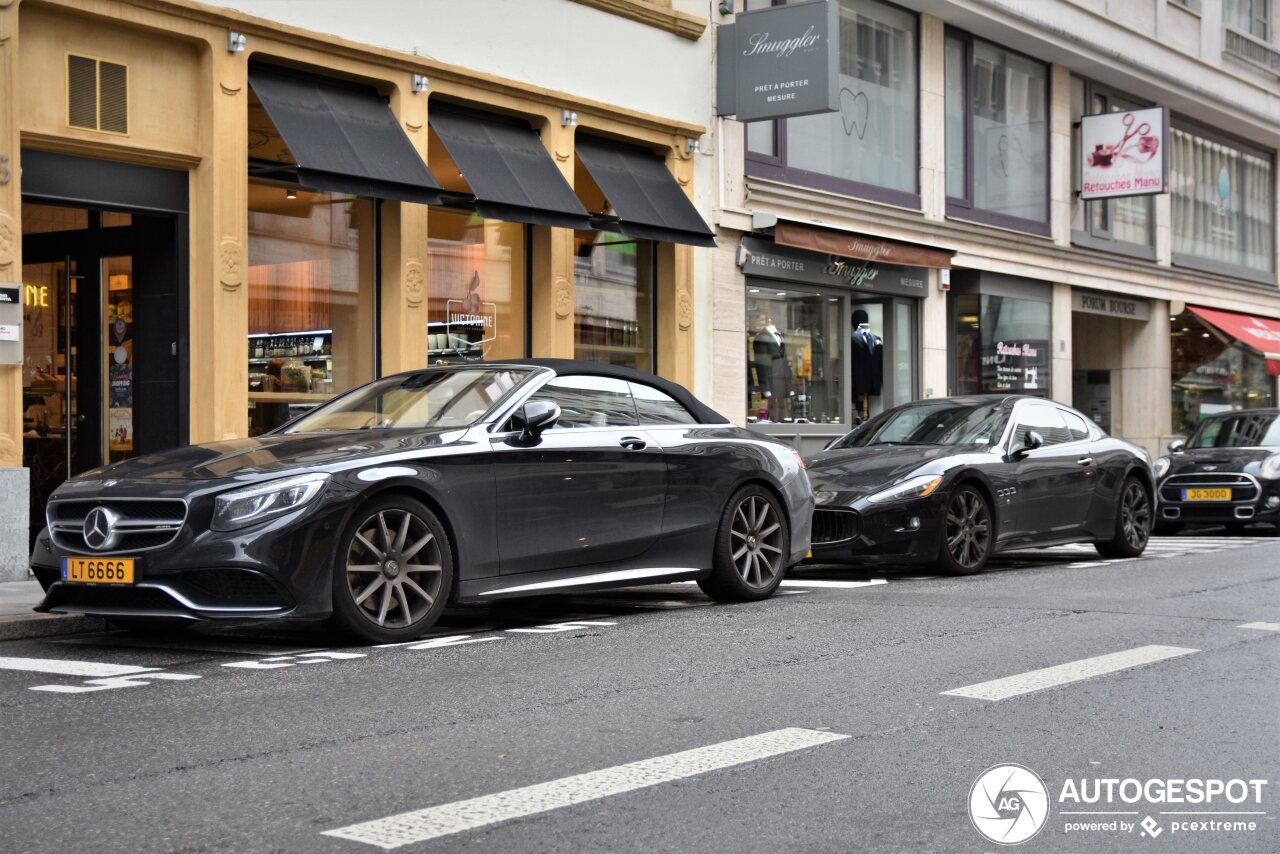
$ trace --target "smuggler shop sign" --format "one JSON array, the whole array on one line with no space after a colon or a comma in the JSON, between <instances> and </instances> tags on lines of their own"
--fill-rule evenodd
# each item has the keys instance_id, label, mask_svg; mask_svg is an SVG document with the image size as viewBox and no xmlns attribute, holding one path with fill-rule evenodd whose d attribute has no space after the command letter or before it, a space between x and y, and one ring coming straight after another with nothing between
<instances>
[{"instance_id":1,"label":"smuggler shop sign","mask_svg":"<svg viewBox=\"0 0 1280 854\"><path fill-rule=\"evenodd\" d=\"M741 246L746 250L742 270L746 276L772 279L788 282L846 289L881 294L923 298L926 294L926 271L919 268L873 262L834 255L825 255L776 244L756 238L744 237Z\"/></svg>"},{"instance_id":2,"label":"smuggler shop sign","mask_svg":"<svg viewBox=\"0 0 1280 854\"><path fill-rule=\"evenodd\" d=\"M838 61L839 55L838 3L833 0L808 0L802 2L738 13L733 24L723 25L717 29L717 115L733 115L743 122L833 112L839 109Z\"/></svg>"}]
</instances>

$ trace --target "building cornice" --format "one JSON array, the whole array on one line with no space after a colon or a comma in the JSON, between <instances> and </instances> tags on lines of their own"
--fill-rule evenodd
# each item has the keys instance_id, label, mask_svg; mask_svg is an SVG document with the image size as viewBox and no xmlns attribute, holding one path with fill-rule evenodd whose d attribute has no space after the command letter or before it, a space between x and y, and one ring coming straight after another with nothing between
<instances>
[{"instance_id":1,"label":"building cornice","mask_svg":"<svg viewBox=\"0 0 1280 854\"><path fill-rule=\"evenodd\" d=\"M708 26L707 20L690 14L672 10L669 0L665 3L657 2L653 0L572 0L577 3L673 33L679 37L694 41L699 39Z\"/></svg>"}]
</instances>

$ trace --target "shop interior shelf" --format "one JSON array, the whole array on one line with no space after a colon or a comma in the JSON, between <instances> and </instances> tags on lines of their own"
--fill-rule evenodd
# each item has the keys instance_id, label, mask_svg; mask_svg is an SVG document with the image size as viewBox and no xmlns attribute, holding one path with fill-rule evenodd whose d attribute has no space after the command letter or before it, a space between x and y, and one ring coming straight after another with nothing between
<instances>
[{"instance_id":1,"label":"shop interior shelf","mask_svg":"<svg viewBox=\"0 0 1280 854\"><path fill-rule=\"evenodd\" d=\"M299 392L286 391L282 392L254 392L250 391L247 399L251 403L319 403L331 399L334 395L325 393Z\"/></svg>"}]
</instances>

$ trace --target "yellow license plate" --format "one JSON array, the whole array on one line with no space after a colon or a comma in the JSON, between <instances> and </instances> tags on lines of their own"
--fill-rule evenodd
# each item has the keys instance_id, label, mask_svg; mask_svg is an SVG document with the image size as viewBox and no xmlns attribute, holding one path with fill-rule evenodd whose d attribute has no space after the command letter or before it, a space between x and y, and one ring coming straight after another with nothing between
<instances>
[{"instance_id":1,"label":"yellow license plate","mask_svg":"<svg viewBox=\"0 0 1280 854\"><path fill-rule=\"evenodd\" d=\"M135 580L134 558L103 558L63 557L62 580L69 582L103 584L133 584Z\"/></svg>"},{"instance_id":2,"label":"yellow license plate","mask_svg":"<svg viewBox=\"0 0 1280 854\"><path fill-rule=\"evenodd\" d=\"M1183 501L1230 501L1232 498L1232 490L1229 488L1203 488L1199 489L1183 489Z\"/></svg>"}]
</instances>

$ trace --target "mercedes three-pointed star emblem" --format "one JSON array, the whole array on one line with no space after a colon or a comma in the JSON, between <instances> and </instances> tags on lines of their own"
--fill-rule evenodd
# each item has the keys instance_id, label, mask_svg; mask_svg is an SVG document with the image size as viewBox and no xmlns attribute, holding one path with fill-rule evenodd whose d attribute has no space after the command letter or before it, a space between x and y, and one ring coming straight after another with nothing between
<instances>
[{"instance_id":1,"label":"mercedes three-pointed star emblem","mask_svg":"<svg viewBox=\"0 0 1280 854\"><path fill-rule=\"evenodd\" d=\"M99 506L92 509L84 519L82 531L86 545L95 550L107 550L116 545L119 536L114 527L118 521L117 515L107 508Z\"/></svg>"}]
</instances>

